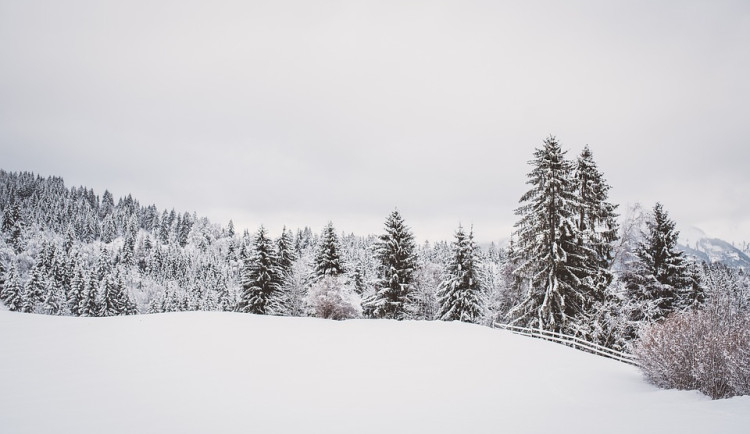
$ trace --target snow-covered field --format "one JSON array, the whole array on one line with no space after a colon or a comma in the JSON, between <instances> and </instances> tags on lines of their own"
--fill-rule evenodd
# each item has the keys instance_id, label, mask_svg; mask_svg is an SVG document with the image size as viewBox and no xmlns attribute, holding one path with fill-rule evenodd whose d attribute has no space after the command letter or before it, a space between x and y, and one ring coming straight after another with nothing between
<instances>
[{"instance_id":1,"label":"snow-covered field","mask_svg":"<svg viewBox=\"0 0 750 434\"><path fill-rule=\"evenodd\" d=\"M750 426L750 396L713 402L696 392L663 391L646 384L636 368L550 343L513 335L507 332L458 323L363 320L340 322L303 318L285 318L226 313L186 313L105 318L49 317L0 311L0 432L5 433L337 433L658 433L747 433Z\"/></svg>"}]
</instances>

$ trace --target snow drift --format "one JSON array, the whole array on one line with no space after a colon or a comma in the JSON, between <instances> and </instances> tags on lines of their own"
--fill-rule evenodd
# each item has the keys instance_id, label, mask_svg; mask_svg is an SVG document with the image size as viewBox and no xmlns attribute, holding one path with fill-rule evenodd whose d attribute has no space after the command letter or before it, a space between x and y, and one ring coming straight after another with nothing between
<instances>
[{"instance_id":1,"label":"snow drift","mask_svg":"<svg viewBox=\"0 0 750 434\"><path fill-rule=\"evenodd\" d=\"M51 317L0 311L0 431L7 433L73 432L78 433L294 433L301 432L380 433L384 432L477 433L567 432L571 433L746 432L750 422L750 396L714 402L696 392L663 391L646 384L637 368L554 344L482 327L459 323L368 320L338 322L306 318L283 318L243 314L199 312L104 318Z\"/></svg>"}]
</instances>

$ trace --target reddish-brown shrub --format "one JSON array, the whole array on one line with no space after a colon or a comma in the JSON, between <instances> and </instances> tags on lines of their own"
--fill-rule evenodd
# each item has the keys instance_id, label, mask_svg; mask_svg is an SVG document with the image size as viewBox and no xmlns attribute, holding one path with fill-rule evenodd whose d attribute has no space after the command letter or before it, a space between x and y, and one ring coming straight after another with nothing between
<instances>
[{"instance_id":1,"label":"reddish-brown shrub","mask_svg":"<svg viewBox=\"0 0 750 434\"><path fill-rule=\"evenodd\" d=\"M689 390L698 390L715 399L750 394L750 318L746 315L720 309L713 306L704 309L677 313L660 322L647 327L642 332L639 340L634 347L634 351L648 380L659 387Z\"/></svg>"}]
</instances>

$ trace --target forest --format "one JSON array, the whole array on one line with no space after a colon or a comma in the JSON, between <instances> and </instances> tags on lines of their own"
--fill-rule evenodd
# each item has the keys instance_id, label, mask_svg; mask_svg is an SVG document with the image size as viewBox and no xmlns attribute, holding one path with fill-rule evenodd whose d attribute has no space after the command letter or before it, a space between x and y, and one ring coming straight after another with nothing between
<instances>
[{"instance_id":1,"label":"forest","mask_svg":"<svg viewBox=\"0 0 750 434\"><path fill-rule=\"evenodd\" d=\"M569 334L609 348L638 355L650 380L659 386L700 389L715 398L750 393L750 279L744 270L696 260L678 249L676 225L662 204L621 210L607 198L610 189L588 146L573 160L551 136L533 154L527 192L520 198L514 234L507 245L478 246L473 227L457 227L453 239L417 244L404 216L396 209L386 216L382 233L363 235L339 233L332 221L323 228L286 228L279 234L270 234L264 227L236 232L232 221L220 225L196 214L144 205L130 195L116 199L106 190L101 195L85 187L67 187L61 177L0 170L0 300L9 310L50 315L107 316L184 311L227 311L286 316L310 316L333 319L365 318L460 321L486 325L501 323ZM677 357L686 349L712 357L722 353L725 360L675 375L685 361ZM718 369L724 369L721 385L711 379ZM695 336L713 336L713 348Z\"/></svg>"}]
</instances>

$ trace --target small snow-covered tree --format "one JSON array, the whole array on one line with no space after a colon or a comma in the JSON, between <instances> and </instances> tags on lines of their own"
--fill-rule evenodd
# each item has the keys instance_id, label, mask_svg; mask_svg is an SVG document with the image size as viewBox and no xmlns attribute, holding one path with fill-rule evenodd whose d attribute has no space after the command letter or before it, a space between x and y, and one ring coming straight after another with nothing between
<instances>
[{"instance_id":1,"label":"small snow-covered tree","mask_svg":"<svg viewBox=\"0 0 750 434\"><path fill-rule=\"evenodd\" d=\"M11 200L11 203L6 208L3 215L3 220L0 229L5 236L8 244L14 249L15 253L21 253L24 247L23 230L25 225L21 215L20 208L18 204L15 200Z\"/></svg>"},{"instance_id":2,"label":"small snow-covered tree","mask_svg":"<svg viewBox=\"0 0 750 434\"><path fill-rule=\"evenodd\" d=\"M361 310L360 299L353 286L347 282L345 276L326 276L315 281L308 290L305 300L308 311L311 316L330 319L339 320L361 317Z\"/></svg>"},{"instance_id":3,"label":"small snow-covered tree","mask_svg":"<svg viewBox=\"0 0 750 434\"><path fill-rule=\"evenodd\" d=\"M84 284L80 299L80 302L78 310L80 316L89 317L98 316L100 313L100 309L97 298L98 298L97 280L92 271L83 281Z\"/></svg>"},{"instance_id":4,"label":"small snow-covered tree","mask_svg":"<svg viewBox=\"0 0 750 434\"><path fill-rule=\"evenodd\" d=\"M75 316L80 316L81 312L80 308L82 303L82 297L85 290L85 283L83 273L83 269L79 267L75 272L71 284L71 288L68 294L68 305L71 313Z\"/></svg>"},{"instance_id":5,"label":"small snow-covered tree","mask_svg":"<svg viewBox=\"0 0 750 434\"><path fill-rule=\"evenodd\" d=\"M363 306L367 314L376 318L405 319L407 315L406 309L412 288L416 263L416 248L413 235L398 211L392 211L385 223L385 234L381 235L374 247L374 255L378 263L377 270L378 278L375 288L375 293L363 302Z\"/></svg>"},{"instance_id":6,"label":"small snow-covered tree","mask_svg":"<svg viewBox=\"0 0 750 434\"><path fill-rule=\"evenodd\" d=\"M452 257L446 268L444 279L441 283L437 295L440 306L438 318L445 321L461 321L475 323L479 322L483 316L484 298L481 286L480 269L478 254L478 249L473 239L473 230L467 236L460 225L455 234L455 240L452 245Z\"/></svg>"},{"instance_id":7,"label":"small snow-covered tree","mask_svg":"<svg viewBox=\"0 0 750 434\"><path fill-rule=\"evenodd\" d=\"M4 277L4 283L1 291L0 292L0 298L7 307L12 311L20 311L23 307L23 290L19 282L19 277L15 263L11 263Z\"/></svg>"},{"instance_id":8,"label":"small snow-covered tree","mask_svg":"<svg viewBox=\"0 0 750 434\"><path fill-rule=\"evenodd\" d=\"M281 235L277 241L277 247L278 265L281 273L284 278L290 273L293 263L296 259L296 253L294 249L292 233L284 227Z\"/></svg>"},{"instance_id":9,"label":"small snow-covered tree","mask_svg":"<svg viewBox=\"0 0 750 434\"><path fill-rule=\"evenodd\" d=\"M316 254L314 272L317 277L332 276L337 276L344 273L345 269L341 255L341 250L337 236L332 222L329 222L323 230Z\"/></svg>"},{"instance_id":10,"label":"small snow-covered tree","mask_svg":"<svg viewBox=\"0 0 750 434\"><path fill-rule=\"evenodd\" d=\"M282 285L281 298L281 303L284 315L297 317L305 315L307 311L305 302L307 295L309 286L311 282L311 271L310 258L305 256L299 258L292 263L290 268L286 275Z\"/></svg>"},{"instance_id":11,"label":"small snow-covered tree","mask_svg":"<svg viewBox=\"0 0 750 434\"><path fill-rule=\"evenodd\" d=\"M261 226L255 238L251 256L246 260L241 276L241 283L242 287L240 299L237 309L241 312L259 314L265 314L276 313L279 309L279 292L282 284L281 273L277 264L276 253L271 240L266 234L265 228Z\"/></svg>"},{"instance_id":12,"label":"small snow-covered tree","mask_svg":"<svg viewBox=\"0 0 750 434\"><path fill-rule=\"evenodd\" d=\"M47 290L46 281L44 277L42 262L37 262L31 271L30 279L27 281L22 298L23 302L22 310L27 313L36 312L38 307L44 302Z\"/></svg>"}]
</instances>

